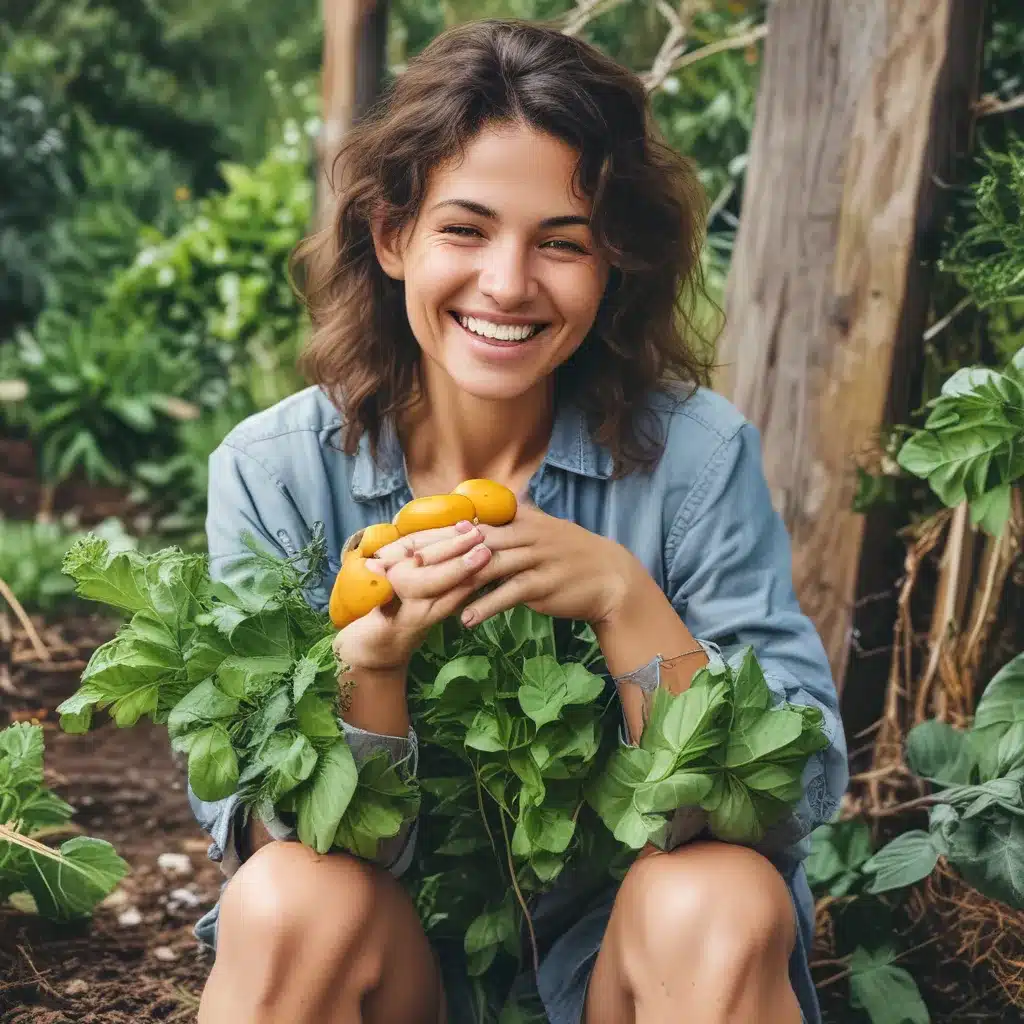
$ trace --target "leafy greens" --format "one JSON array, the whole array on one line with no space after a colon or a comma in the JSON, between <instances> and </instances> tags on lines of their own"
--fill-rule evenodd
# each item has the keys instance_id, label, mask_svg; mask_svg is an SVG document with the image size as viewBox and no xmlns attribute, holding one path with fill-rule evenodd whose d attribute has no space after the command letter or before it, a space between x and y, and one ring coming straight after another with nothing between
<instances>
[{"instance_id":1,"label":"leafy greens","mask_svg":"<svg viewBox=\"0 0 1024 1024\"><path fill-rule=\"evenodd\" d=\"M239 791L243 806L265 818L273 813L295 827L299 840L320 852L343 850L370 859L409 822L420 817L412 868L404 875L428 933L460 946L471 978L514 977L520 967L524 925L537 963L530 906L565 874L605 887L647 842L664 846L675 809L698 806L706 815L710 834L724 840L753 844L799 800L806 759L826 745L818 709L776 704L751 650L698 672L688 690L675 697L658 690L639 746L623 745L618 697L590 626L514 608L467 631L454 617L433 628L412 661L408 679L410 715L420 744L417 776L381 752L357 765L340 724L333 626L304 596L325 558L322 525L309 546L290 560L276 560L245 539L252 553L228 583L210 580L206 558L167 548L150 555L113 551L93 536L77 541L64 562L80 595L113 605L132 616L116 636L94 653L82 675L81 688L59 708L65 730L86 731L95 710L107 708L118 726L130 726L144 715L167 726L173 748L187 757L190 786L199 799L213 801Z\"/></svg>"},{"instance_id":2,"label":"leafy greens","mask_svg":"<svg viewBox=\"0 0 1024 1024\"><path fill-rule=\"evenodd\" d=\"M129 869L110 844L102 840L78 836L64 842L57 850L39 841L50 833L61 832L73 814L72 808L43 785L43 727L28 723L16 723L0 731L0 904L18 894L28 893L38 913L52 920L65 920L85 916L113 889Z\"/></svg>"}]
</instances>

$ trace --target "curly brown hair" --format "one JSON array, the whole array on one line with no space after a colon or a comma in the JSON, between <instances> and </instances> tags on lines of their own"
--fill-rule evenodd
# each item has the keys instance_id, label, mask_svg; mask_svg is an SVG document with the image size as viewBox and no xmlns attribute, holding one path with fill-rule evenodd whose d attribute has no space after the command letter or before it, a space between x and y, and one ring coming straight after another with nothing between
<instances>
[{"instance_id":1,"label":"curly brown hair","mask_svg":"<svg viewBox=\"0 0 1024 1024\"><path fill-rule=\"evenodd\" d=\"M365 432L375 452L383 423L411 406L420 386L420 350L406 319L402 283L386 276L375 255L370 224L379 222L385 232L402 229L416 218L432 169L460 155L484 126L520 123L566 142L579 154L575 185L592 200L592 230L598 249L611 264L610 276L595 322L581 346L555 373L556 400L571 399L587 414L595 439L612 452L616 476L654 464L661 454L663 440L643 433L635 414L652 390L709 383L708 347L694 324L693 303L705 292L700 260L707 201L692 163L661 140L642 81L633 73L588 44L548 26L513 20L484 20L455 27L438 36L413 61L365 117L350 130L335 164L337 202L330 227L304 241L294 256L313 331L299 362L304 373L328 394L344 416L342 448L351 455Z\"/></svg>"}]
</instances>

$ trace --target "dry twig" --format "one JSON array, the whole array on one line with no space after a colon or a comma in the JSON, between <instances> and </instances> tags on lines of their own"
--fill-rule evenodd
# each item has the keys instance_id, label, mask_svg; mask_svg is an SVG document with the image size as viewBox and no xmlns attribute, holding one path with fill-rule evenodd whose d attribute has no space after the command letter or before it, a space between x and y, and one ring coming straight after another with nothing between
<instances>
[{"instance_id":1,"label":"dry twig","mask_svg":"<svg viewBox=\"0 0 1024 1024\"><path fill-rule=\"evenodd\" d=\"M0 594L15 613L29 638L40 660L49 661L50 653L40 637L26 612L5 581L0 577Z\"/></svg>"}]
</instances>

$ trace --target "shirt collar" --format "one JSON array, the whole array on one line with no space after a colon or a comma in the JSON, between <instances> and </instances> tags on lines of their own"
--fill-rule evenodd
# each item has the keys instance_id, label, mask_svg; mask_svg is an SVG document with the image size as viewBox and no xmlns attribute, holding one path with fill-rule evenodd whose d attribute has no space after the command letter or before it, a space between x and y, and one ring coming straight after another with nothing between
<instances>
[{"instance_id":1,"label":"shirt collar","mask_svg":"<svg viewBox=\"0 0 1024 1024\"><path fill-rule=\"evenodd\" d=\"M613 459L608 449L594 441L589 430L585 413L574 404L567 403L560 406L557 412L544 464L583 476L607 480L613 472ZM368 437L364 434L359 440L350 484L352 496L357 500L380 498L392 493L408 483L404 457L393 420L389 419L383 423L375 459L371 454Z\"/></svg>"}]
</instances>

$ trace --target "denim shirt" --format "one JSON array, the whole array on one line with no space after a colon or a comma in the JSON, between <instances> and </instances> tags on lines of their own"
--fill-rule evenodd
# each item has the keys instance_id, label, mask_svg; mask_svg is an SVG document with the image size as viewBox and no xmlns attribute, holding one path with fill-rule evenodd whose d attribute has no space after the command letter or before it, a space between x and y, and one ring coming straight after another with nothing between
<instances>
[{"instance_id":1,"label":"denim shirt","mask_svg":"<svg viewBox=\"0 0 1024 1024\"><path fill-rule=\"evenodd\" d=\"M613 480L611 454L592 439L583 414L570 403L558 408L546 457L529 482L529 499L543 511L623 544L646 567L694 636L729 653L740 646L752 645L776 699L819 707L829 745L811 757L803 776L804 795L794 814L770 832L758 848L780 868L793 895L800 935L791 970L806 1021L820 1019L806 961L813 930L813 902L801 862L809 851L809 833L835 814L848 780L847 757L836 692L823 646L810 620L801 613L792 585L790 542L763 475L759 433L726 399L704 388L690 395L651 394L641 427L665 441L664 451L655 467ZM351 534L373 523L388 522L411 497L402 450L392 425L385 426L374 459L365 436L351 457L340 450L338 410L318 388L310 387L239 423L210 457L207 531L212 575L231 581L231 561L245 552L238 535L246 528L271 553L290 556L307 544L313 523L324 522L330 571L307 598L315 608L326 608L343 544ZM231 857L227 803L205 804L189 795L198 818L214 837L213 857ZM387 743L398 757L404 738L379 738L348 728L349 738L361 747ZM680 652L659 650L666 659Z\"/></svg>"}]
</instances>

